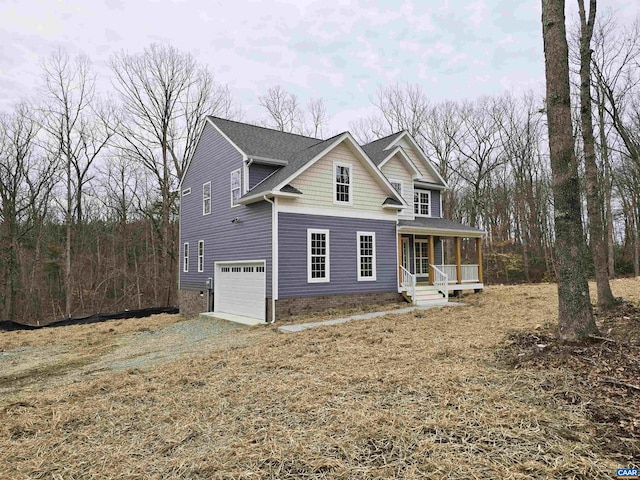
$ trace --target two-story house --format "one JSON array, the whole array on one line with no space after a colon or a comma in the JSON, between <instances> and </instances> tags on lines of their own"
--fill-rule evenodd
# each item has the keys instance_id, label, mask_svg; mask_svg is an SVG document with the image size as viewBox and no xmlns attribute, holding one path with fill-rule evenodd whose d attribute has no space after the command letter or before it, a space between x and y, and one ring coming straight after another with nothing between
<instances>
[{"instance_id":1,"label":"two-story house","mask_svg":"<svg viewBox=\"0 0 640 480\"><path fill-rule=\"evenodd\" d=\"M325 140L292 134L208 116L198 144L181 181L179 295L181 313L190 315L209 310L222 318L248 322L264 322L331 307L406 301L419 304L447 301L449 293L464 289L482 290L481 231L442 217L442 192L449 187L409 133L399 132L365 145L359 145L348 131ZM476 244L477 261L472 265L462 265L460 247L463 238ZM454 241L455 263L445 264L443 243L448 240Z\"/></svg>"}]
</instances>

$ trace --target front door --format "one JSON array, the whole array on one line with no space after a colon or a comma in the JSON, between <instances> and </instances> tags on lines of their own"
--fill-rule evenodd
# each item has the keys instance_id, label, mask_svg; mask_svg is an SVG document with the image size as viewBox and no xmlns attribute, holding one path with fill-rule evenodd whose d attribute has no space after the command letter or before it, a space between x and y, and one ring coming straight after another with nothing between
<instances>
[{"instance_id":1,"label":"front door","mask_svg":"<svg viewBox=\"0 0 640 480\"><path fill-rule=\"evenodd\" d=\"M416 273L417 277L428 277L429 273L429 260L428 256L429 246L429 241L425 239L415 239L415 251Z\"/></svg>"},{"instance_id":2,"label":"front door","mask_svg":"<svg viewBox=\"0 0 640 480\"><path fill-rule=\"evenodd\" d=\"M402 265L407 271L411 272L411 266L410 268L411 263L410 252L410 243L409 238L403 237L402 240Z\"/></svg>"}]
</instances>

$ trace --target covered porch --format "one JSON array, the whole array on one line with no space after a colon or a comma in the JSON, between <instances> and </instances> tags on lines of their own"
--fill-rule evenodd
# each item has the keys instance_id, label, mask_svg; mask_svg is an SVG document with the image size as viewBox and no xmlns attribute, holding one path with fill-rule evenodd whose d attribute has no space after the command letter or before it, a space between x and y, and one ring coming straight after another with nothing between
<instances>
[{"instance_id":1,"label":"covered porch","mask_svg":"<svg viewBox=\"0 0 640 480\"><path fill-rule=\"evenodd\" d=\"M417 220L401 222L398 229L398 239L399 291L415 298L416 289L436 291L446 298L450 294L465 290L479 291L483 289L482 243L483 231L443 219L422 218ZM444 226L449 228L436 228Z\"/></svg>"}]
</instances>

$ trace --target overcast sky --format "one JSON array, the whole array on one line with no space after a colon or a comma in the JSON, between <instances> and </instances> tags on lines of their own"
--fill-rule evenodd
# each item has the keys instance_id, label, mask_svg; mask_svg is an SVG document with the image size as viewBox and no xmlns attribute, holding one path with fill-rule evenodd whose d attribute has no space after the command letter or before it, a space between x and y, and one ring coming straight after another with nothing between
<instances>
[{"instance_id":1,"label":"overcast sky","mask_svg":"<svg viewBox=\"0 0 640 480\"><path fill-rule=\"evenodd\" d=\"M164 42L190 53L212 70L219 82L228 84L250 120L264 116L257 104L257 96L271 86L278 84L295 93L304 104L311 97L324 97L331 117L330 130L347 130L349 122L372 112L370 98L379 86L399 82L420 83L433 100L471 98L507 90L543 90L543 58L539 0L362 1L306 0L281 1L99 0L0 0L0 110L5 110L22 97L32 95L39 78L39 60L60 45L72 52L84 52L91 58L99 75L102 89L109 88L107 60L113 52L123 49L136 53L152 42ZM640 10L639 0L601 0L600 9L613 8L626 20L634 18ZM575 0L568 0L570 12L575 12Z\"/></svg>"}]
</instances>

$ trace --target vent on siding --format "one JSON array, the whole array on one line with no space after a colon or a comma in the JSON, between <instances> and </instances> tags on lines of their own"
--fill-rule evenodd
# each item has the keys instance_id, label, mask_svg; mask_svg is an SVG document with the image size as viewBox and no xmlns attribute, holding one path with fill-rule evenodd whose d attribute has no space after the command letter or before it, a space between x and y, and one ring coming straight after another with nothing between
<instances>
[{"instance_id":1,"label":"vent on siding","mask_svg":"<svg viewBox=\"0 0 640 480\"><path fill-rule=\"evenodd\" d=\"M187 188L182 191L182 195L183 197L189 195L191 192L191 188Z\"/></svg>"}]
</instances>

